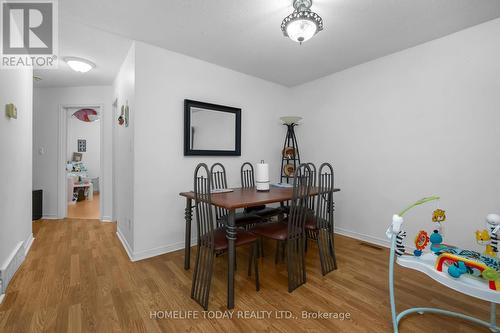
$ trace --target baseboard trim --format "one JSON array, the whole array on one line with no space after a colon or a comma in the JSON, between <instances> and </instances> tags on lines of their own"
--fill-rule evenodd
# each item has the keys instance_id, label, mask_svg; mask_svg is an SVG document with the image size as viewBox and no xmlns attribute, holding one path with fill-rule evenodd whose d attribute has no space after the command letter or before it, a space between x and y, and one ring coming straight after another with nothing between
<instances>
[{"instance_id":1,"label":"baseboard trim","mask_svg":"<svg viewBox=\"0 0 500 333\"><path fill-rule=\"evenodd\" d=\"M363 241L369 243L388 248L390 248L390 241L385 239L375 237L357 232L350 230L338 227L335 227L335 233L348 237Z\"/></svg>"},{"instance_id":2,"label":"baseboard trim","mask_svg":"<svg viewBox=\"0 0 500 333\"><path fill-rule=\"evenodd\" d=\"M128 256L131 261L134 261L133 256L133 251L126 239L122 233L119 227L117 227L117 231L116 234L121 243L125 250Z\"/></svg>"},{"instance_id":3,"label":"baseboard trim","mask_svg":"<svg viewBox=\"0 0 500 333\"><path fill-rule=\"evenodd\" d=\"M179 250L184 248L184 241L145 250L133 251L123 235L122 234L119 228L117 228L117 235L129 257L132 262L143 260ZM387 248L390 248L390 241L382 238L375 237L354 231L339 227L335 227L335 233L348 237ZM196 244L197 240L196 237L191 239L191 244Z\"/></svg>"},{"instance_id":4,"label":"baseboard trim","mask_svg":"<svg viewBox=\"0 0 500 333\"><path fill-rule=\"evenodd\" d=\"M132 261L138 261L147 259L153 257L176 251L182 249L186 246L184 241L181 242L173 243L174 244L165 245L150 249L134 252ZM191 244L196 244L197 240L196 238L191 239Z\"/></svg>"},{"instance_id":5,"label":"baseboard trim","mask_svg":"<svg viewBox=\"0 0 500 333\"><path fill-rule=\"evenodd\" d=\"M44 215L42 218L42 219L47 220L59 220L60 218L58 216L54 215Z\"/></svg>"},{"instance_id":6,"label":"baseboard trim","mask_svg":"<svg viewBox=\"0 0 500 333\"><path fill-rule=\"evenodd\" d=\"M32 233L31 233L25 241L23 245L24 245L24 252L25 258L30 250L34 240L35 240Z\"/></svg>"},{"instance_id":7,"label":"baseboard trim","mask_svg":"<svg viewBox=\"0 0 500 333\"><path fill-rule=\"evenodd\" d=\"M30 233L26 240L18 242L6 260L0 268L0 303L2 302L9 284L25 259L33 243L34 239L32 233Z\"/></svg>"},{"instance_id":8,"label":"baseboard trim","mask_svg":"<svg viewBox=\"0 0 500 333\"><path fill-rule=\"evenodd\" d=\"M113 220L112 217L108 216L104 216L101 218L101 222L107 222L105 223L113 222L117 222Z\"/></svg>"},{"instance_id":9,"label":"baseboard trim","mask_svg":"<svg viewBox=\"0 0 500 333\"><path fill-rule=\"evenodd\" d=\"M157 256L176 251L184 248L185 244L183 241L167 245L165 245L150 249L138 251L133 251L131 247L122 233L118 227L116 232L117 236L125 250L129 258L133 262L143 260ZM191 239L191 244L196 244L197 240L196 238Z\"/></svg>"}]
</instances>

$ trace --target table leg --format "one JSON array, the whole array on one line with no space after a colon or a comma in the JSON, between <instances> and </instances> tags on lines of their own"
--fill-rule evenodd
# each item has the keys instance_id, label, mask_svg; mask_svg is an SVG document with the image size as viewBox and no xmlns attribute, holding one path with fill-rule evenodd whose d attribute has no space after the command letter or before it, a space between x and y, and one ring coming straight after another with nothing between
<instances>
[{"instance_id":1,"label":"table leg","mask_svg":"<svg viewBox=\"0 0 500 333\"><path fill-rule=\"evenodd\" d=\"M186 225L185 236L185 257L184 268L185 270L189 270L190 266L190 261L191 239L191 233L192 211L192 199L188 198L186 199L185 218Z\"/></svg>"},{"instance_id":2,"label":"table leg","mask_svg":"<svg viewBox=\"0 0 500 333\"><path fill-rule=\"evenodd\" d=\"M230 210L228 217L228 223L226 229L226 236L228 240L228 284L227 301L227 305L228 309L234 309L234 279L235 257L235 243L236 237L235 214L235 210Z\"/></svg>"}]
</instances>

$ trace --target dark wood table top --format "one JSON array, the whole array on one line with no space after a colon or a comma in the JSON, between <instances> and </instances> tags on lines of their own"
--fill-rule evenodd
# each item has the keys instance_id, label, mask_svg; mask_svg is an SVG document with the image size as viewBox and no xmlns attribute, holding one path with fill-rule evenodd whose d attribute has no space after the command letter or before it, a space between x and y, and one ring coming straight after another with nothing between
<instances>
[{"instance_id":1,"label":"dark wood table top","mask_svg":"<svg viewBox=\"0 0 500 333\"><path fill-rule=\"evenodd\" d=\"M280 188L271 186L269 192L261 192L257 191L253 188L244 189L242 188L234 188L233 192L219 193L215 193L211 195L213 205L231 210L239 208L243 208L287 201L292 199L293 193L293 188ZM181 192L180 195L190 199L194 199L194 191L188 192ZM310 194L312 196L317 195L319 192L318 188L312 188ZM335 187L334 192L340 191L341 190Z\"/></svg>"}]
</instances>

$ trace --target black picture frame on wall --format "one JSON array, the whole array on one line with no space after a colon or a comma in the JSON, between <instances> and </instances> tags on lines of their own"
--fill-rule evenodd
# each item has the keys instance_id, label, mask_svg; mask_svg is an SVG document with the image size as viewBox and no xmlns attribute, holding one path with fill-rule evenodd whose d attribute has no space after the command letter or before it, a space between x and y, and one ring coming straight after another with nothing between
<instances>
[{"instance_id":1,"label":"black picture frame on wall","mask_svg":"<svg viewBox=\"0 0 500 333\"><path fill-rule=\"evenodd\" d=\"M241 156L241 109L233 107L207 103L188 99L184 99L184 156ZM235 115L235 141L234 150L198 150L193 148L192 140L193 130L191 123L191 108L203 109L215 111L231 113Z\"/></svg>"}]
</instances>

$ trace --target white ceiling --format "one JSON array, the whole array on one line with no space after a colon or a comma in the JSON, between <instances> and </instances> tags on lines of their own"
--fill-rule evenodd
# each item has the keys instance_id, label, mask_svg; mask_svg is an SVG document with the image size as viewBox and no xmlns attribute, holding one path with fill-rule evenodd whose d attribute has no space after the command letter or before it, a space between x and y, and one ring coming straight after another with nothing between
<instances>
[{"instance_id":1,"label":"white ceiling","mask_svg":"<svg viewBox=\"0 0 500 333\"><path fill-rule=\"evenodd\" d=\"M133 41L119 36L96 29L74 21L63 15L59 23L59 59L69 56L74 56L84 58L89 60L96 64L96 68L87 73L78 73L70 69L68 65L63 61L59 61L59 65L58 69L42 70L36 70L34 74L42 78L42 80L34 83L35 87L79 86L94 85L110 85L113 81Z\"/></svg>"},{"instance_id":2,"label":"white ceiling","mask_svg":"<svg viewBox=\"0 0 500 333\"><path fill-rule=\"evenodd\" d=\"M281 20L292 11L291 0L100 0L63 0L59 2L63 24L60 30L61 55L71 55L89 58L99 66L88 78L89 85L95 77L96 83L110 83L129 44L128 39L139 40L287 86L294 86L397 51L500 17L500 0L314 0L312 9L324 18L325 30L301 46L282 36L280 29ZM68 71L59 77L66 82L74 82ZM123 38L97 31L99 30L119 35Z\"/></svg>"}]
</instances>

